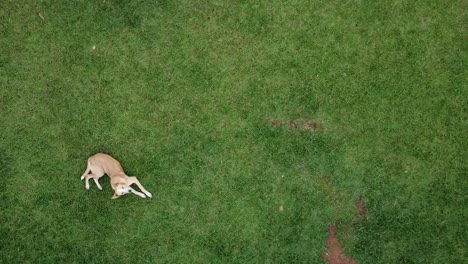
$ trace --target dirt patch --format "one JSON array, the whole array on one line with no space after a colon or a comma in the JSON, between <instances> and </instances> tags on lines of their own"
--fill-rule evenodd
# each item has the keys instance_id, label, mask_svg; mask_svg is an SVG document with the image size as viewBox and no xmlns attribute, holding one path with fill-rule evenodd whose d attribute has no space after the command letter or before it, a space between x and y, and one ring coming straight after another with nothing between
<instances>
[{"instance_id":1,"label":"dirt patch","mask_svg":"<svg viewBox=\"0 0 468 264\"><path fill-rule=\"evenodd\" d=\"M335 193L330 181L327 177L322 175L318 178L323 182L322 192L323 191L326 196L330 197L330 198L334 205L336 205L337 201L338 198L336 193Z\"/></svg>"},{"instance_id":2,"label":"dirt patch","mask_svg":"<svg viewBox=\"0 0 468 264\"><path fill-rule=\"evenodd\" d=\"M325 185L325 187L328 192L331 191L331 188L328 178L322 175L321 177L320 175L320 178Z\"/></svg>"},{"instance_id":3,"label":"dirt patch","mask_svg":"<svg viewBox=\"0 0 468 264\"><path fill-rule=\"evenodd\" d=\"M367 220L367 208L364 200L362 196L360 196L358 200L356 202L357 212L359 217L365 220Z\"/></svg>"},{"instance_id":4,"label":"dirt patch","mask_svg":"<svg viewBox=\"0 0 468 264\"><path fill-rule=\"evenodd\" d=\"M336 236L336 226L334 225L330 225L328 229L329 233L329 235L327 241L328 253L321 254L321 256L319 256L330 264L357 264L357 261L345 256L345 252Z\"/></svg>"},{"instance_id":5,"label":"dirt patch","mask_svg":"<svg viewBox=\"0 0 468 264\"><path fill-rule=\"evenodd\" d=\"M326 128L320 123L316 121L304 119L288 120L281 120L275 119L271 121L271 126L274 127L280 127L285 126L289 128L291 130L295 130L303 132L306 131L318 131L325 132L329 130Z\"/></svg>"},{"instance_id":6,"label":"dirt patch","mask_svg":"<svg viewBox=\"0 0 468 264\"><path fill-rule=\"evenodd\" d=\"M336 225L330 225L328 229L329 235L327 239L326 244L328 249L328 253L321 254L321 258L328 262L330 264L357 264L357 261L345 256L345 252L340 243L336 235ZM334 211L338 213L343 209L341 206L344 202L344 197L341 197L339 193L333 188L333 181L323 175L318 178L321 183L320 185L323 192L327 197L331 198L331 201L334 207ZM367 208L363 196L360 196L355 204L357 209L357 216L363 219L367 219Z\"/></svg>"}]
</instances>

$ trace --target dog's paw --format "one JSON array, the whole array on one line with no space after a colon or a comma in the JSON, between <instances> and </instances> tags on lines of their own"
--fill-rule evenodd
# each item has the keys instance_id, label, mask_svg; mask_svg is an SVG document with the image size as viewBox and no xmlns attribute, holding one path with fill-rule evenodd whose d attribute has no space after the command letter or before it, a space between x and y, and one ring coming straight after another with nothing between
<instances>
[{"instance_id":1,"label":"dog's paw","mask_svg":"<svg viewBox=\"0 0 468 264\"><path fill-rule=\"evenodd\" d=\"M86 177L82 176L81 179L82 180Z\"/></svg>"},{"instance_id":2,"label":"dog's paw","mask_svg":"<svg viewBox=\"0 0 468 264\"><path fill-rule=\"evenodd\" d=\"M149 192L145 192L146 196L151 198L152 196L153 195Z\"/></svg>"},{"instance_id":3,"label":"dog's paw","mask_svg":"<svg viewBox=\"0 0 468 264\"><path fill-rule=\"evenodd\" d=\"M89 190L90 188L89 184L88 186L85 186L86 190Z\"/></svg>"}]
</instances>

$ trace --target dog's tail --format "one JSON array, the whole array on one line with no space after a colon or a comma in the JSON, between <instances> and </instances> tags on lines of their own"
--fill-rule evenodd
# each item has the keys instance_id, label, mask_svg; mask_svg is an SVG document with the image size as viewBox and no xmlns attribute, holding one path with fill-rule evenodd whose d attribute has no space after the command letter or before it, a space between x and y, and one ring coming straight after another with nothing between
<instances>
[{"instance_id":1,"label":"dog's tail","mask_svg":"<svg viewBox=\"0 0 468 264\"><path fill-rule=\"evenodd\" d=\"M83 180L87 174L89 174L91 171L89 161L88 161L86 170L81 177L81 180Z\"/></svg>"}]
</instances>

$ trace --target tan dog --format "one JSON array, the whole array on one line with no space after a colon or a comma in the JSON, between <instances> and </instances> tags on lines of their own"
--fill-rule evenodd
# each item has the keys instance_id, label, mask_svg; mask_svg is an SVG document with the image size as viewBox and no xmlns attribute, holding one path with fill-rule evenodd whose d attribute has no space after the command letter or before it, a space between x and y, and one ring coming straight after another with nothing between
<instances>
[{"instance_id":1,"label":"tan dog","mask_svg":"<svg viewBox=\"0 0 468 264\"><path fill-rule=\"evenodd\" d=\"M87 168L83 175L81 176L81 180L85 179L85 186L88 191L89 189L89 179L92 178L96 184L100 191L103 187L98 183L99 178L106 174L110 177L111 181L111 185L115 192L112 198L115 199L122 195L129 193L133 193L141 197L141 198L152 197L152 194L145 189L140 183L137 178L133 176L131 177L127 176L123 170L119 162L110 156L106 154L99 153L94 155L89 158L87 164ZM139 192L135 190L129 185L136 184L140 189L143 193Z\"/></svg>"}]
</instances>

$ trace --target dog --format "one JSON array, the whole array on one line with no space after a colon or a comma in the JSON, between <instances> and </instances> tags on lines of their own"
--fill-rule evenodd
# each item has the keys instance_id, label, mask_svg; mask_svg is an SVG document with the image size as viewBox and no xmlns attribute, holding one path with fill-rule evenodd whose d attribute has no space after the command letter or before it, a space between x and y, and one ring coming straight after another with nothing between
<instances>
[{"instance_id":1,"label":"dog","mask_svg":"<svg viewBox=\"0 0 468 264\"><path fill-rule=\"evenodd\" d=\"M86 171L84 173L81 177L81 180L85 179L85 187L88 191L90 187L89 183L89 179L92 178L96 184L99 190L102 190L102 187L99 183L99 178L106 174L110 177L111 186L115 192L111 199L115 199L125 194L132 193L141 197L141 198L152 197L152 194L145 189L134 175L130 177L126 175L120 163L109 155L101 153L98 153L88 158ZM142 192L138 192L129 185L136 184Z\"/></svg>"}]
</instances>

